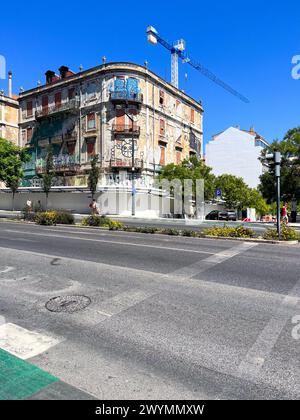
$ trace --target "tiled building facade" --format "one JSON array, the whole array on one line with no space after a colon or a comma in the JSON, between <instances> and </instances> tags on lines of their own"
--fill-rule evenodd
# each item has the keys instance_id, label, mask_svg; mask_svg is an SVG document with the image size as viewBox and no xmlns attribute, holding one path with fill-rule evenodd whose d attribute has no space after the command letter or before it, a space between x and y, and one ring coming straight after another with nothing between
<instances>
[{"instance_id":1,"label":"tiled building facade","mask_svg":"<svg viewBox=\"0 0 300 420\"><path fill-rule=\"evenodd\" d=\"M55 185L73 187L86 186L91 157L98 154L101 171L101 178L98 184L107 185L119 184L120 179L130 179L132 172L132 144L134 144L134 171L138 186L148 186L162 166L171 163L177 164L191 155L202 157L203 144L202 135L202 118L203 110L201 104L163 80L145 67L128 63L109 63L75 74L63 65L59 70L59 76L51 71L46 72L46 84L21 93L19 98L20 108L20 143L29 146L32 154L32 161L27 164L22 186L39 187L41 182L38 175L44 171L45 159L49 145L52 146L56 176Z\"/></svg>"}]
</instances>

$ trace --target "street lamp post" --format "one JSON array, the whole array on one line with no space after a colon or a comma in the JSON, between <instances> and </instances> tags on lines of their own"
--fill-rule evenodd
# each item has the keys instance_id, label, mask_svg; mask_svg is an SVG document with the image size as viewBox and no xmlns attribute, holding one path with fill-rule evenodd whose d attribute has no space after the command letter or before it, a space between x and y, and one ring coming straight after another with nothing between
<instances>
[{"instance_id":1,"label":"street lamp post","mask_svg":"<svg viewBox=\"0 0 300 420\"><path fill-rule=\"evenodd\" d=\"M136 192L135 179L135 153L134 134L134 120L127 112L126 114L131 121L132 127L132 188L131 192L132 200L132 216L135 216L135 211L136 203L135 196Z\"/></svg>"},{"instance_id":2,"label":"street lamp post","mask_svg":"<svg viewBox=\"0 0 300 420\"><path fill-rule=\"evenodd\" d=\"M132 152L131 171L132 175L131 186L131 195L132 201L131 199L132 207L132 211L131 209L132 216L135 216L136 210L135 211L136 205L136 199L135 195L136 195L135 174L135 154L134 133L134 118L122 107L118 105L118 109L124 109L124 112L131 122L132 134Z\"/></svg>"},{"instance_id":3,"label":"street lamp post","mask_svg":"<svg viewBox=\"0 0 300 420\"><path fill-rule=\"evenodd\" d=\"M281 231L280 218L281 217L280 210L280 177L281 157L281 153L277 151L274 152L269 154L266 154L266 158L273 161L275 165L275 169L276 187L276 209L277 227L278 239L280 240Z\"/></svg>"}]
</instances>

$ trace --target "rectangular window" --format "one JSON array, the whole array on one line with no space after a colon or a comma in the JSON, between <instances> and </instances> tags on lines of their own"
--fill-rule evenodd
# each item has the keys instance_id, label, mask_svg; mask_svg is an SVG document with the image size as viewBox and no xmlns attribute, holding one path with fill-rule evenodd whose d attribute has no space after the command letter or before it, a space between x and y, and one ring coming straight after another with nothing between
<instances>
[{"instance_id":1,"label":"rectangular window","mask_svg":"<svg viewBox=\"0 0 300 420\"><path fill-rule=\"evenodd\" d=\"M55 95L55 108L58 109L61 107L61 92L56 92Z\"/></svg>"},{"instance_id":2,"label":"rectangular window","mask_svg":"<svg viewBox=\"0 0 300 420\"><path fill-rule=\"evenodd\" d=\"M70 100L74 98L75 96L75 88L73 87L71 88L69 88L68 91L68 99Z\"/></svg>"},{"instance_id":3,"label":"rectangular window","mask_svg":"<svg viewBox=\"0 0 300 420\"><path fill-rule=\"evenodd\" d=\"M75 152L76 142L74 141L72 142L68 142L67 144L68 154L73 155Z\"/></svg>"},{"instance_id":4,"label":"rectangular window","mask_svg":"<svg viewBox=\"0 0 300 420\"><path fill-rule=\"evenodd\" d=\"M181 151L177 150L176 151L176 163L178 166L181 162Z\"/></svg>"},{"instance_id":5,"label":"rectangular window","mask_svg":"<svg viewBox=\"0 0 300 420\"><path fill-rule=\"evenodd\" d=\"M160 158L159 165L164 166L165 164L165 147L160 147Z\"/></svg>"},{"instance_id":6,"label":"rectangular window","mask_svg":"<svg viewBox=\"0 0 300 420\"><path fill-rule=\"evenodd\" d=\"M42 109L43 115L47 115L48 113L48 96L43 96L42 99Z\"/></svg>"},{"instance_id":7,"label":"rectangular window","mask_svg":"<svg viewBox=\"0 0 300 420\"><path fill-rule=\"evenodd\" d=\"M159 101L160 105L163 105L164 103L165 96L164 91L160 90L159 93Z\"/></svg>"},{"instance_id":8,"label":"rectangular window","mask_svg":"<svg viewBox=\"0 0 300 420\"><path fill-rule=\"evenodd\" d=\"M165 134L165 120L161 119L160 120L160 135L164 136Z\"/></svg>"},{"instance_id":9,"label":"rectangular window","mask_svg":"<svg viewBox=\"0 0 300 420\"><path fill-rule=\"evenodd\" d=\"M195 114L194 109L191 109L191 112L190 119L193 124L195 121Z\"/></svg>"},{"instance_id":10,"label":"rectangular window","mask_svg":"<svg viewBox=\"0 0 300 420\"><path fill-rule=\"evenodd\" d=\"M95 113L91 113L87 115L87 130L92 130L96 128L96 124Z\"/></svg>"},{"instance_id":11,"label":"rectangular window","mask_svg":"<svg viewBox=\"0 0 300 420\"><path fill-rule=\"evenodd\" d=\"M28 101L26 105L27 109L26 115L27 117L31 117L33 114L33 105L32 101Z\"/></svg>"},{"instance_id":12,"label":"rectangular window","mask_svg":"<svg viewBox=\"0 0 300 420\"><path fill-rule=\"evenodd\" d=\"M86 140L87 148L87 153L88 159L92 157L95 153L95 138L90 138Z\"/></svg>"},{"instance_id":13,"label":"rectangular window","mask_svg":"<svg viewBox=\"0 0 300 420\"><path fill-rule=\"evenodd\" d=\"M27 143L29 143L32 137L32 127L28 127L26 131L26 137Z\"/></svg>"}]
</instances>

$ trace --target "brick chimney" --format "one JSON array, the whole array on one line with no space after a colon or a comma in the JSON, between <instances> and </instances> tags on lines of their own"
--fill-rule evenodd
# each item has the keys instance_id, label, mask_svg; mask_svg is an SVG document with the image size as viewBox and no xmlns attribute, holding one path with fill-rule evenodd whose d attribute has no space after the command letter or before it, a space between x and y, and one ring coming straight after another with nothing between
<instances>
[{"instance_id":1,"label":"brick chimney","mask_svg":"<svg viewBox=\"0 0 300 420\"><path fill-rule=\"evenodd\" d=\"M50 70L48 70L48 72L47 70L45 74L46 78L46 84L50 84L54 82L52 81L54 81L56 77L55 72L54 72Z\"/></svg>"},{"instance_id":2,"label":"brick chimney","mask_svg":"<svg viewBox=\"0 0 300 420\"><path fill-rule=\"evenodd\" d=\"M62 79L63 79L70 76L74 75L75 73L69 69L69 67L62 65L59 69L60 74L61 78Z\"/></svg>"}]
</instances>

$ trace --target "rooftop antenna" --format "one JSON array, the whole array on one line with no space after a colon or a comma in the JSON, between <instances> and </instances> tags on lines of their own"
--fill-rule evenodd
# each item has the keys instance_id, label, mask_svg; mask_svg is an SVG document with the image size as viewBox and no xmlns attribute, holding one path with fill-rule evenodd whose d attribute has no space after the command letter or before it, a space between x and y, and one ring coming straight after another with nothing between
<instances>
[{"instance_id":1,"label":"rooftop antenna","mask_svg":"<svg viewBox=\"0 0 300 420\"><path fill-rule=\"evenodd\" d=\"M81 72L83 71L83 66L84 65L80 64L79 69L80 73Z\"/></svg>"},{"instance_id":2,"label":"rooftop antenna","mask_svg":"<svg viewBox=\"0 0 300 420\"><path fill-rule=\"evenodd\" d=\"M105 64L106 64L106 56L103 56L102 59L102 63Z\"/></svg>"}]
</instances>

